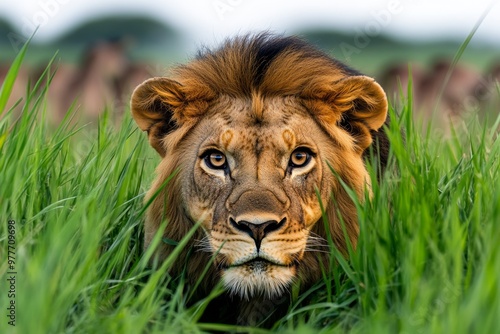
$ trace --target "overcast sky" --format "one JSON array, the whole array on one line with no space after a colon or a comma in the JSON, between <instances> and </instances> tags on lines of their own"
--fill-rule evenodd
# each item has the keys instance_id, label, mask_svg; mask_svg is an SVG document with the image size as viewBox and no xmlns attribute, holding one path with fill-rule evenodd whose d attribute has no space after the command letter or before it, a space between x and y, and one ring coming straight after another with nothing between
<instances>
[{"instance_id":1,"label":"overcast sky","mask_svg":"<svg viewBox=\"0 0 500 334\"><path fill-rule=\"evenodd\" d=\"M266 29L278 32L293 33L303 28L324 26L345 29L359 33L363 31L377 35L381 31L406 38L434 39L444 37L450 37L463 40L486 10L491 7L475 38L500 46L500 4L491 0L365 0L358 1L346 0L199 0L164 1L142 0L0 0L0 16L5 16L26 33L32 32L34 26L41 25L36 38L43 40L55 37L70 27L92 17L116 13L149 14L170 24L198 44L203 43L210 44L218 42L225 37L239 33Z\"/></svg>"}]
</instances>

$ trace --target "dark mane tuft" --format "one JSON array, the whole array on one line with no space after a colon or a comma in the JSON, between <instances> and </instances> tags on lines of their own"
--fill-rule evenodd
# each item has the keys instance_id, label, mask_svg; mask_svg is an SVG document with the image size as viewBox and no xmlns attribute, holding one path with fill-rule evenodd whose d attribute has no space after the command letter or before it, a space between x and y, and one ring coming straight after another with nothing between
<instances>
[{"instance_id":1,"label":"dark mane tuft","mask_svg":"<svg viewBox=\"0 0 500 334\"><path fill-rule=\"evenodd\" d=\"M262 95L297 94L311 87L333 82L345 76L358 75L359 73L340 63L296 36L285 37L268 33L261 33L256 35L246 35L226 40L220 48L215 49L203 48L199 51L195 60L187 65L183 65L174 70L177 79L181 84L188 85L194 90L203 86L210 89L217 94L224 94L236 97L250 97L256 93Z\"/></svg>"}]
</instances>

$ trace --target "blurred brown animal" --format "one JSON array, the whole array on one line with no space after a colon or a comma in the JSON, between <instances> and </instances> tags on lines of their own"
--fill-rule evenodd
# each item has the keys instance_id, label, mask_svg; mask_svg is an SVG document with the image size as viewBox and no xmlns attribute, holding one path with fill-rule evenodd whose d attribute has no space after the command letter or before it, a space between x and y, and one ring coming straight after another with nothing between
<instances>
[{"instance_id":1,"label":"blurred brown animal","mask_svg":"<svg viewBox=\"0 0 500 334\"><path fill-rule=\"evenodd\" d=\"M66 85L61 85L60 90L53 90L54 96L49 97L49 101L59 101L60 105L56 113L57 115L62 116L76 99L78 107L84 115L91 119L95 118L107 108L114 109L116 98L117 85L123 72L128 65L128 61L124 54L123 48L120 44L114 43L101 43L89 49L84 58L82 65L75 71L69 68L65 68L60 78L63 82L66 81Z\"/></svg>"},{"instance_id":2,"label":"blurred brown animal","mask_svg":"<svg viewBox=\"0 0 500 334\"><path fill-rule=\"evenodd\" d=\"M118 119L128 106L129 97L134 87L153 75L146 64L134 64L127 57L124 45L118 42L103 42L89 48L85 54L80 65L63 64L59 65L49 88L48 101L51 112L51 118L54 123L59 123L70 109L73 104L78 111L78 115L88 121L94 120L107 109L112 111L114 117Z\"/></svg>"},{"instance_id":3,"label":"blurred brown animal","mask_svg":"<svg viewBox=\"0 0 500 334\"><path fill-rule=\"evenodd\" d=\"M115 115L121 115L128 106L130 95L134 87L155 74L150 71L151 67L144 64L134 64L127 58L123 43L117 42L103 42L90 47L85 53L81 64L76 65L65 63L58 64L48 73L48 77L53 76L47 94L48 116L50 123L59 124L73 104L77 110L79 116L86 120L94 120L108 108ZM27 66L23 66L19 72L6 108L8 110L14 106L19 100L25 100L26 90L30 80L32 87L45 70L45 66L34 70ZM0 65L0 82L2 84L11 65ZM15 112L21 112L23 105L22 101L16 108Z\"/></svg>"},{"instance_id":4,"label":"blurred brown animal","mask_svg":"<svg viewBox=\"0 0 500 334\"><path fill-rule=\"evenodd\" d=\"M491 84L479 73L474 69L463 64L458 64L453 68L447 81L447 76L451 66L451 61L445 60L438 60L431 65L429 70L425 71L419 66L412 66L414 113L414 118L424 120L424 125L432 121L435 128L447 131L450 125L456 125L466 113L478 110L485 102L490 100ZM386 69L380 76L382 84L393 104L397 107L401 88L405 94L408 84L408 64L397 64Z\"/></svg>"},{"instance_id":5,"label":"blurred brown animal","mask_svg":"<svg viewBox=\"0 0 500 334\"><path fill-rule=\"evenodd\" d=\"M451 62L446 60L442 60L434 63L430 71L420 83L419 91L420 95L418 102L417 109L429 119L433 117L435 107L438 111L436 116L438 121L445 122L449 119L452 120L466 112L478 104L477 89L482 80L482 76L475 70L465 65L461 64L456 65L452 70L448 82L446 79L451 66Z\"/></svg>"}]
</instances>

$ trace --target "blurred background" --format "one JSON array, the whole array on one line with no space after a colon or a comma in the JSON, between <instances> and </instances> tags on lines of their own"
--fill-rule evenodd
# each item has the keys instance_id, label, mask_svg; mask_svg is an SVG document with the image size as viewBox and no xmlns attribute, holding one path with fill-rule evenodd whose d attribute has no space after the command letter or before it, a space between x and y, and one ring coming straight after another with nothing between
<instances>
[{"instance_id":1,"label":"blurred background","mask_svg":"<svg viewBox=\"0 0 500 334\"><path fill-rule=\"evenodd\" d=\"M57 69L48 93L48 108L52 120L57 123L72 105L88 118L94 118L107 109L120 114L128 103L130 94L134 87L148 77L166 74L172 65L188 61L200 46L213 46L234 35L265 30L288 35L295 34L303 37L329 54L368 75L375 77L385 88L393 104L398 105L401 91L406 92L409 72L413 79L413 97L416 113L427 118L437 108L441 120L454 119L465 113L484 111L498 115L500 68L500 6L490 0L461 1L443 0L389 0L337 1L315 0L308 1L290 0L265 1L261 0L188 0L180 2L144 0L140 1L92 0L18 0L0 2L0 84L8 70L8 66L27 38L35 33L24 67L19 75L9 104L14 105L25 93L27 85L38 78L51 58L57 53L53 69ZM450 64L461 45L478 24L477 31L464 52L459 63L451 71Z\"/></svg>"}]
</instances>

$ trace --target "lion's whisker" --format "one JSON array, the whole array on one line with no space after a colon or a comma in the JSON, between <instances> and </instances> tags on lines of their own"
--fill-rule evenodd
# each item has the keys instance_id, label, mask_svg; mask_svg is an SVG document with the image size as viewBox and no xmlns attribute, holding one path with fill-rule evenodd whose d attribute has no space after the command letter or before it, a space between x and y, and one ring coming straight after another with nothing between
<instances>
[{"instance_id":1,"label":"lion's whisker","mask_svg":"<svg viewBox=\"0 0 500 334\"><path fill-rule=\"evenodd\" d=\"M304 251L309 252L314 252L321 253L330 254L330 251L324 250L315 249L306 247L304 250Z\"/></svg>"},{"instance_id":2,"label":"lion's whisker","mask_svg":"<svg viewBox=\"0 0 500 334\"><path fill-rule=\"evenodd\" d=\"M209 252L209 253L213 252L213 249L208 236L204 236L200 241L199 239L195 240L194 245L197 249L197 251L204 252Z\"/></svg>"}]
</instances>

